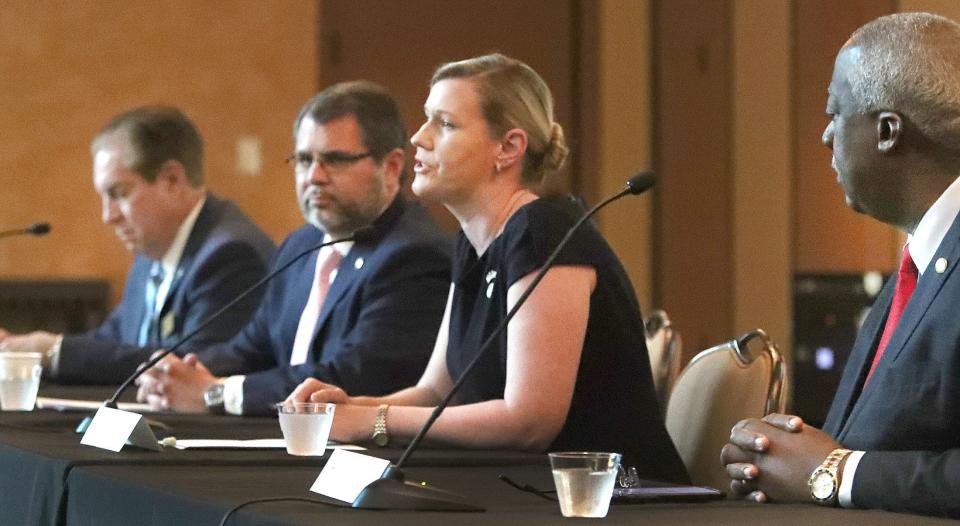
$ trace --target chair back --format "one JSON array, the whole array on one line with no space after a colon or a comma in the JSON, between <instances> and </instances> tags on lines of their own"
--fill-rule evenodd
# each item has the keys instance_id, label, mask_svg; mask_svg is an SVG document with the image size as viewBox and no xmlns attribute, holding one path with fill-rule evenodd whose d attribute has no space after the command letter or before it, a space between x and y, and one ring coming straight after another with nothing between
<instances>
[{"instance_id":1,"label":"chair back","mask_svg":"<svg viewBox=\"0 0 960 526\"><path fill-rule=\"evenodd\" d=\"M665 412L669 396L679 372L682 347L682 343L679 332L673 327L669 318L663 310L654 310L644 322L646 342L656 394L661 410Z\"/></svg>"},{"instance_id":2,"label":"chair back","mask_svg":"<svg viewBox=\"0 0 960 526\"><path fill-rule=\"evenodd\" d=\"M785 401L783 389L786 379L786 368L777 347L762 329L754 329L740 338L703 351L694 357L681 373L671 394L666 413L666 427L684 462L694 484L710 486L726 491L729 487L729 480L719 459L721 449L728 440L732 426L741 419L762 416L772 412L783 412ZM752 351L749 344L756 339L762 344L758 351Z\"/></svg>"}]
</instances>

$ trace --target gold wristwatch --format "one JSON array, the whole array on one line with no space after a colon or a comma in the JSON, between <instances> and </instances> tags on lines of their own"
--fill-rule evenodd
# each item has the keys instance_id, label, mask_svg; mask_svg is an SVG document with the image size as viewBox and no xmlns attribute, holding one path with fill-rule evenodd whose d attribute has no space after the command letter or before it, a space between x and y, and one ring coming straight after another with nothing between
<instances>
[{"instance_id":1,"label":"gold wristwatch","mask_svg":"<svg viewBox=\"0 0 960 526\"><path fill-rule=\"evenodd\" d=\"M378 446L383 447L387 445L389 441L389 436L387 430L387 424L386 422L387 412L390 406L387 404L381 404L378 408L374 426L374 431L372 437L373 442Z\"/></svg>"},{"instance_id":2,"label":"gold wristwatch","mask_svg":"<svg viewBox=\"0 0 960 526\"><path fill-rule=\"evenodd\" d=\"M815 503L822 505L832 506L836 505L841 480L840 479L839 469L842 462L851 452L851 450L842 448L837 448L832 451L820 465L812 473L808 481L808 486L810 490L811 496Z\"/></svg>"}]
</instances>

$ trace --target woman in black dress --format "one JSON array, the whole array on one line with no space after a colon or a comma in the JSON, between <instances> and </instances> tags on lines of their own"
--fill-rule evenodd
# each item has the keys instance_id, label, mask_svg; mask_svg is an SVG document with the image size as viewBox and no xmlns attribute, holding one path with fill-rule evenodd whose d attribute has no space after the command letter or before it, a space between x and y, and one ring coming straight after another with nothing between
<instances>
[{"instance_id":1,"label":"woman in black dress","mask_svg":"<svg viewBox=\"0 0 960 526\"><path fill-rule=\"evenodd\" d=\"M533 191L547 172L560 168L567 154L561 126L553 121L553 98L540 76L522 62L497 54L442 65L434 74L425 107L426 121L410 140L417 149L412 190L423 199L444 204L461 224L447 306L430 363L417 385L384 397L351 397L338 388L311 378L299 386L289 399L338 403L331 438L349 442L366 440L375 434L401 442L410 440L526 287L581 211L568 200L540 198ZM545 451L568 450L616 451L623 454L623 464L636 467L642 478L685 482L688 476L664 427L654 392L637 299L620 263L595 227L585 224L511 322L493 351L485 356L426 436L433 443L469 448Z\"/></svg>"}]
</instances>

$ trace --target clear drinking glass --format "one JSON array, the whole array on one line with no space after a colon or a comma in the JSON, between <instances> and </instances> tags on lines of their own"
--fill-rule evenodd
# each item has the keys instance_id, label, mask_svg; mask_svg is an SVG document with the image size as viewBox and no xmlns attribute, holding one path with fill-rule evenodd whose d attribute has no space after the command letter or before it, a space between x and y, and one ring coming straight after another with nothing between
<instances>
[{"instance_id":1,"label":"clear drinking glass","mask_svg":"<svg viewBox=\"0 0 960 526\"><path fill-rule=\"evenodd\" d=\"M562 515L566 517L603 517L607 515L621 457L619 453L595 452L557 452L549 454L552 471Z\"/></svg>"},{"instance_id":2,"label":"clear drinking glass","mask_svg":"<svg viewBox=\"0 0 960 526\"><path fill-rule=\"evenodd\" d=\"M41 361L42 355L38 352L0 352L0 409L7 411L30 411L34 409L42 371Z\"/></svg>"},{"instance_id":3,"label":"clear drinking glass","mask_svg":"<svg viewBox=\"0 0 960 526\"><path fill-rule=\"evenodd\" d=\"M276 404L280 426L282 431L288 453L292 455L307 456L323 456L326 450L327 443L335 412L335 404L330 403L299 402L295 403L282 403Z\"/></svg>"}]
</instances>

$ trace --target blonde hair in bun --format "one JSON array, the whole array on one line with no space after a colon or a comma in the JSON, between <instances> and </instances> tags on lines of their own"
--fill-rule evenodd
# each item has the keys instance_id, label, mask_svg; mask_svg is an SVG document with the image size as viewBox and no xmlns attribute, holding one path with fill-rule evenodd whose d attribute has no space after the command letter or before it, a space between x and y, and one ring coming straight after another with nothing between
<instances>
[{"instance_id":1,"label":"blonde hair in bun","mask_svg":"<svg viewBox=\"0 0 960 526\"><path fill-rule=\"evenodd\" d=\"M474 82L480 99L481 109L492 134L499 136L516 127L526 132L528 142L523 164L522 179L526 184L538 184L542 181L547 171L559 169L567 156L568 150L564 140L562 127L554 121L552 94L544 81L532 68L520 61L501 54L491 54L441 65L435 72L431 81L431 86L445 79L469 79Z\"/></svg>"},{"instance_id":2,"label":"blonde hair in bun","mask_svg":"<svg viewBox=\"0 0 960 526\"><path fill-rule=\"evenodd\" d=\"M546 149L543 163L546 170L559 170L563 165L570 151L566 145L562 126L556 122L552 122L551 129L550 139Z\"/></svg>"}]
</instances>

